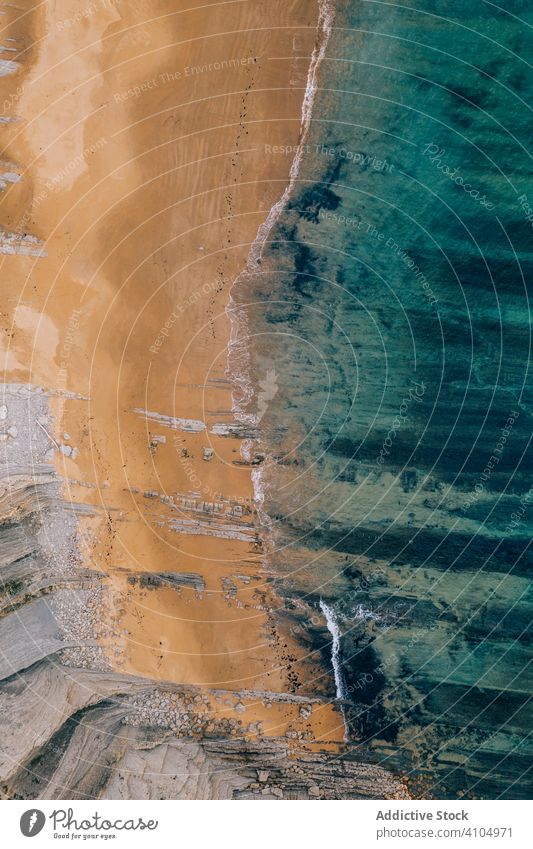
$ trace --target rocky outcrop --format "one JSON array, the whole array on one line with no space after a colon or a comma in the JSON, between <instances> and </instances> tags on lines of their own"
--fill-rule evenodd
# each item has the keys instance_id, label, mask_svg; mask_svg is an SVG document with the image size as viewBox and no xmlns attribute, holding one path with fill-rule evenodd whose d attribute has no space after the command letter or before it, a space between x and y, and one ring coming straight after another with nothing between
<instances>
[{"instance_id":1,"label":"rocky outcrop","mask_svg":"<svg viewBox=\"0 0 533 849\"><path fill-rule=\"evenodd\" d=\"M77 516L95 509L63 501L61 483L50 461L59 444L54 437L47 394L36 388L17 385L2 387L4 422L13 431L5 450L9 452L1 469L0 520L1 591L0 624L0 732L3 742L0 754L0 788L8 798L221 798L244 799L402 797L406 792L402 783L381 767L358 762L350 751L318 752L308 734L290 728L285 735L264 737L261 724L245 720L246 705L261 703L267 712L281 706L303 724L322 703L312 695L244 690L235 692L163 684L112 671L103 647L107 638L119 638L103 613L102 579L104 575L83 565L77 554ZM149 593L161 588L205 594L205 578L196 572L125 572L129 584ZM176 495L177 509L204 515L205 533L214 512L222 530L233 532L227 518L239 523L234 530L250 527L250 509L222 499L218 505ZM231 602L236 598L237 586L229 577L223 579L223 590ZM248 575L234 575L245 586L251 581Z\"/></svg>"},{"instance_id":2,"label":"rocky outcrop","mask_svg":"<svg viewBox=\"0 0 533 849\"><path fill-rule=\"evenodd\" d=\"M353 753L318 753L297 751L287 739L248 739L207 733L176 735L167 727L127 723L136 698L156 692L152 683L124 676L63 667L55 657L3 683L0 694L2 709L2 727L12 729L3 747L0 763L3 793L11 798L221 799L405 798L405 787L384 769L358 760ZM168 688L160 698L180 692L180 688ZM36 698L42 706L39 716L34 715Z\"/></svg>"}]
</instances>

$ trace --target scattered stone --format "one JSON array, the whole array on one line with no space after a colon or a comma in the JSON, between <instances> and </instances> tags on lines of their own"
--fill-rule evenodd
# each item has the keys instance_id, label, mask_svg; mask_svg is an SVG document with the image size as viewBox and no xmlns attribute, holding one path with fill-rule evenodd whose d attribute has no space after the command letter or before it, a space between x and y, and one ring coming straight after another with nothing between
<instances>
[{"instance_id":1,"label":"scattered stone","mask_svg":"<svg viewBox=\"0 0 533 849\"><path fill-rule=\"evenodd\" d=\"M214 454L214 450L212 448L208 448L204 447L203 450L203 459L206 461L210 461L212 458Z\"/></svg>"},{"instance_id":2,"label":"scattered stone","mask_svg":"<svg viewBox=\"0 0 533 849\"><path fill-rule=\"evenodd\" d=\"M65 456L70 457L72 453L72 447L68 445L62 444L60 448L61 453Z\"/></svg>"},{"instance_id":3,"label":"scattered stone","mask_svg":"<svg viewBox=\"0 0 533 849\"><path fill-rule=\"evenodd\" d=\"M70 441L71 438L69 434L65 432L64 434L63 432L63 437L64 441Z\"/></svg>"},{"instance_id":4,"label":"scattered stone","mask_svg":"<svg viewBox=\"0 0 533 849\"><path fill-rule=\"evenodd\" d=\"M7 419L8 413L8 409L6 405L4 404L5 405L0 405L0 421L3 421Z\"/></svg>"},{"instance_id":5,"label":"scattered stone","mask_svg":"<svg viewBox=\"0 0 533 849\"><path fill-rule=\"evenodd\" d=\"M7 432L10 437L15 438L18 436L18 430L16 426L13 426L9 427Z\"/></svg>"},{"instance_id":6,"label":"scattered stone","mask_svg":"<svg viewBox=\"0 0 533 849\"><path fill-rule=\"evenodd\" d=\"M319 797L320 795L320 788L316 785L312 785L312 786L308 788L308 792L309 796L315 797Z\"/></svg>"},{"instance_id":7,"label":"scattered stone","mask_svg":"<svg viewBox=\"0 0 533 849\"><path fill-rule=\"evenodd\" d=\"M262 783L266 783L268 780L269 776L269 772L265 770L259 770L257 771L258 781Z\"/></svg>"}]
</instances>

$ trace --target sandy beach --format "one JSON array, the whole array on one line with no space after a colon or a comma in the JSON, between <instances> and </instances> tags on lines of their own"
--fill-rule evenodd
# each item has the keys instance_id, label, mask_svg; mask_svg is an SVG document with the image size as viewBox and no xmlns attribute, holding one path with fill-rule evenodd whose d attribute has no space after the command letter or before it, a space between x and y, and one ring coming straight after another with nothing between
<instances>
[{"instance_id":1,"label":"sandy beach","mask_svg":"<svg viewBox=\"0 0 533 849\"><path fill-rule=\"evenodd\" d=\"M285 625L263 558L250 465L241 459L241 439L226 433L232 422L232 384L227 371L230 290L245 265L259 229L288 186L293 156L270 155L277 145L296 146L301 138L302 107L317 33L318 4L307 2L127 2L46 2L23 13L11 7L4 16L4 34L16 48L17 67L0 80L8 122L3 126L5 171L19 175L8 182L0 200L4 243L1 260L3 279L9 280L3 380L43 387L49 394L53 418L49 448L67 500L78 510L78 555L82 564L100 575L102 587L90 614L104 665L127 675L204 688L209 701L208 713L232 716L247 732L283 736L290 730L306 744L327 747L342 741L344 729L339 710L324 702L304 709L285 694L311 695L319 663ZM236 693L230 702L210 695L216 690Z\"/></svg>"}]
</instances>

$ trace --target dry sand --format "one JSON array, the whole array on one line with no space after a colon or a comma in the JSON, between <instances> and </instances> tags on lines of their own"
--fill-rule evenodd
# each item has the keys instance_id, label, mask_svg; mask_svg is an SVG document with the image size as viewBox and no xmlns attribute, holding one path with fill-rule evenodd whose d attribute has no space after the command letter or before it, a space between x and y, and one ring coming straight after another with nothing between
<instances>
[{"instance_id":1,"label":"dry sand","mask_svg":"<svg viewBox=\"0 0 533 849\"><path fill-rule=\"evenodd\" d=\"M100 618L110 629L99 634L114 669L140 676L222 690L292 692L297 683L311 694L319 660L308 656L277 614L279 602L269 586L257 534L250 466L240 465L240 440L211 434L213 424L231 422L231 387L226 374L229 323L226 311L231 285L242 270L258 228L287 184L292 158L268 154L268 145L297 145L309 62L316 36L317 2L281 0L205 3L194 0L93 0L47 0L24 11L4 6L2 42L17 49L7 55L20 65L0 80L4 116L19 119L2 125L4 172L20 174L18 182L8 182L1 196L1 226L16 236L4 237L2 316L5 337L4 380L26 382L54 390L55 439L65 453L55 451L55 465L65 481L65 498L94 508L92 515L80 521L81 553L86 565L102 573L106 590ZM342 718L334 707L322 704L304 719L299 706L282 702L267 711L263 700L246 696L246 720L277 736L294 727L322 743L343 740ZM135 573L195 573L201 585L177 588L165 581L149 589ZM194 433L186 423L145 416L137 410L200 423ZM19 253L6 254L8 241Z\"/></svg>"}]
</instances>

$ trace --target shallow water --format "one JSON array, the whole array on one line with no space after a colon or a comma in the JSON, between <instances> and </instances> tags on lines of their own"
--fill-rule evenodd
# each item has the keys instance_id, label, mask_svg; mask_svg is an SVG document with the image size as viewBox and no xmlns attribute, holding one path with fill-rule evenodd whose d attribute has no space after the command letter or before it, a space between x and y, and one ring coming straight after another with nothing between
<instances>
[{"instance_id":1,"label":"shallow water","mask_svg":"<svg viewBox=\"0 0 533 849\"><path fill-rule=\"evenodd\" d=\"M407 771L414 795L522 798L531 794L531 583L531 390L527 375L530 335L526 281L530 276L532 223L528 219L530 158L527 152L528 82L526 59L532 42L524 21L530 10L525 2L508 3L505 10L474 0L457 11L439 0L415 5L349 1L339 5L296 187L265 248L258 271L242 284L236 297L248 315L255 394L249 408L260 416L261 447L269 457L260 474L269 522L267 552L279 590L297 622L303 643L322 660L323 676L314 683L335 697L330 636L320 614L320 598L333 610L342 632L339 649L350 705L345 707L352 742L365 746L383 765ZM289 156L292 152L264 151L266 156Z\"/></svg>"}]
</instances>

